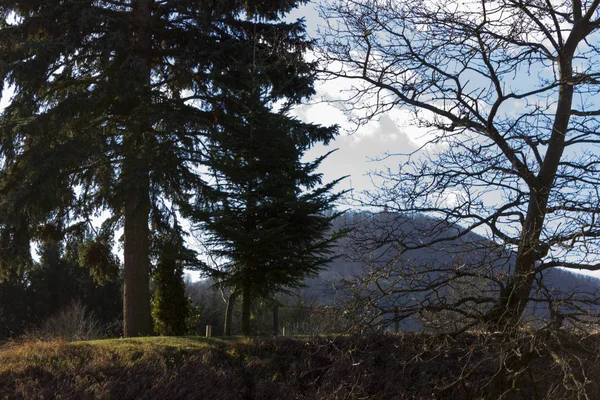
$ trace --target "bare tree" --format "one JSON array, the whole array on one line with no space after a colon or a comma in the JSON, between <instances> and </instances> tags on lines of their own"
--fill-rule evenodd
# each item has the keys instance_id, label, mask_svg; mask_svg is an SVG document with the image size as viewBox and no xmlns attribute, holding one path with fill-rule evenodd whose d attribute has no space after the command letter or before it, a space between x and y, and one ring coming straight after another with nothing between
<instances>
[{"instance_id":1,"label":"bare tree","mask_svg":"<svg viewBox=\"0 0 600 400\"><path fill-rule=\"evenodd\" d=\"M600 158L600 107L597 103L600 86L600 0L495 0L430 0L419 2L396 0L334 0L320 8L329 25L322 30L322 54L330 77L354 80L345 105L360 125L400 107L410 111L417 125L430 129L431 137L427 145L403 158L399 171L381 172L382 185L368 196L366 203L405 215L426 214L441 218L439 223L424 224L398 234L388 231L372 241L381 246L391 246L402 253L469 238L474 232L484 234L513 265L503 277L492 267L482 274L499 289L494 296L470 299L471 304L481 301L488 304L483 320L493 326L504 326L519 319L536 291L536 280L548 270L557 267L579 270L600 270ZM452 271L468 276L471 272L449 264L437 277L440 281ZM443 286L428 284L426 290Z\"/></svg>"}]
</instances>

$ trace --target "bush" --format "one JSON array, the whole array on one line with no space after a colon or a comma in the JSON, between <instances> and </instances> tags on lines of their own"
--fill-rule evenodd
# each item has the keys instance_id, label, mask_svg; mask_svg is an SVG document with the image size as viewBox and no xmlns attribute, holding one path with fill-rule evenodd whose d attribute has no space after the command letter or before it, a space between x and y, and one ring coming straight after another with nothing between
<instances>
[{"instance_id":1,"label":"bush","mask_svg":"<svg viewBox=\"0 0 600 400\"><path fill-rule=\"evenodd\" d=\"M60 339L68 341L88 340L102 338L102 328L98 321L81 301L75 300L56 314L46 320L36 328L27 332L25 336L29 339L46 341Z\"/></svg>"}]
</instances>

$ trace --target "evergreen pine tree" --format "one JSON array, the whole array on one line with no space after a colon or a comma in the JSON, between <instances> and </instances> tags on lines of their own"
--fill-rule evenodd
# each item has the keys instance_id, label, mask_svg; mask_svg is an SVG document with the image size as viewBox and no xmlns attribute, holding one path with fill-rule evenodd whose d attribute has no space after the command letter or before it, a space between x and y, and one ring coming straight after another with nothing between
<instances>
[{"instance_id":1,"label":"evergreen pine tree","mask_svg":"<svg viewBox=\"0 0 600 400\"><path fill-rule=\"evenodd\" d=\"M223 263L209 271L222 285L231 289L227 310L225 334L230 334L231 314L236 297L242 295L242 328L244 336L250 333L250 305L253 298L269 298L279 291L299 287L307 277L316 275L331 258L330 252L335 236L330 234L330 222L337 215L332 212L333 203L340 195L331 192L337 181L322 185L321 176L315 171L326 156L311 162L302 161L305 152L317 142L328 143L337 133L337 127L324 127L299 121L288 115L289 108L311 94L315 66L302 60L303 51L311 44L302 37L303 24L280 24L273 26L249 22L246 31L248 38L243 43L252 44L254 50L239 52L253 56L230 66L215 83L224 85L219 96L214 99L217 108L223 110L218 124L210 136L205 163L214 182L212 191L201 199L210 201L207 215L196 215L196 219L204 219L202 227L207 230L213 256ZM263 39L275 29L290 58L295 58L278 80L272 78L278 71L272 66L282 63L283 59L273 60L261 57L267 51L254 51L273 41ZM228 91L230 80L238 82L236 92ZM273 104L279 101L285 103L281 110L275 112Z\"/></svg>"},{"instance_id":2,"label":"evergreen pine tree","mask_svg":"<svg viewBox=\"0 0 600 400\"><path fill-rule=\"evenodd\" d=\"M75 243L64 244L54 239L48 238L40 244L38 251L40 258L39 262L35 262L30 270L20 275L14 273L11 278L0 284L0 340L21 335L26 329L33 328L77 301L89 310L103 327L114 325L121 316L122 310L121 294L122 280L119 275L113 276L111 280L104 280L101 284L92 277L87 269L79 265L79 246Z\"/></svg>"},{"instance_id":3,"label":"evergreen pine tree","mask_svg":"<svg viewBox=\"0 0 600 400\"><path fill-rule=\"evenodd\" d=\"M31 315L27 317L29 323L33 322L37 323L51 317L75 302L79 302L87 308L102 325L114 324L121 315L122 311L121 291L122 287L122 277L117 273L100 277L99 271L95 276L90 275L89 267L80 263L81 259L80 254L81 249L78 243L73 242L65 244L54 239L46 239L39 247L40 260L30 272L26 274L28 283L27 292L29 298L27 302L31 305Z\"/></svg>"},{"instance_id":4,"label":"evergreen pine tree","mask_svg":"<svg viewBox=\"0 0 600 400\"><path fill-rule=\"evenodd\" d=\"M5 88L12 86L15 93L0 118L0 269L8 277L10 271L31 265L30 242L38 238L47 226L81 224L105 211L110 213L109 226L124 227L124 336L150 335L153 329L150 312L149 274L150 266L150 239L149 222L152 206L165 198L178 206L186 205L192 190L205 186L196 169L203 152L202 142L221 111L210 101L216 92L213 83L235 58L248 56L237 52L250 48L236 44L244 39L244 13L272 21L298 3L290 0L217 2L133 0L120 2L107 1L15 0L0 4L0 78ZM273 42L263 48L272 58L285 51ZM290 67L278 64L273 70Z\"/></svg>"}]
</instances>

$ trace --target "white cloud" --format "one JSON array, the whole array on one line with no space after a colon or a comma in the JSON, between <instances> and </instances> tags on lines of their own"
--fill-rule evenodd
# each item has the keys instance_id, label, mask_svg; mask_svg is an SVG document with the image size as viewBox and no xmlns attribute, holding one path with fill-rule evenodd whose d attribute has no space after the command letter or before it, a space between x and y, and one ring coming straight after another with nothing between
<instances>
[{"instance_id":1,"label":"white cloud","mask_svg":"<svg viewBox=\"0 0 600 400\"><path fill-rule=\"evenodd\" d=\"M0 99L0 112L2 112L7 105L8 105L10 100L14 93L14 88L9 86L10 87L6 87L6 84L4 88L2 91L2 95Z\"/></svg>"}]
</instances>

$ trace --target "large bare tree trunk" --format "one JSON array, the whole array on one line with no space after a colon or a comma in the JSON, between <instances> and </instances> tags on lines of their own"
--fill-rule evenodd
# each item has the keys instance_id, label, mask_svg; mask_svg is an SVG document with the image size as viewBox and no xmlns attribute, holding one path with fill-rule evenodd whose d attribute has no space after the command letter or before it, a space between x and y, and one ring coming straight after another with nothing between
<instances>
[{"instance_id":1,"label":"large bare tree trunk","mask_svg":"<svg viewBox=\"0 0 600 400\"><path fill-rule=\"evenodd\" d=\"M144 136L149 133L151 127L149 122L142 119L140 110L146 104L150 79L150 35L147 29L150 17L150 0L138 0L134 5L134 18L137 50L139 72L135 96L138 109L134 111L131 131L126 134L124 140L124 151L123 174L126 193L124 208L124 296L123 302L124 312L124 337L153 335L153 331L150 307L149 278L149 215L150 211L149 180L149 169L148 162L144 149Z\"/></svg>"},{"instance_id":2,"label":"large bare tree trunk","mask_svg":"<svg viewBox=\"0 0 600 400\"><path fill-rule=\"evenodd\" d=\"M324 28L322 59L330 64L329 76L362 81L365 86L355 86L348 97L336 97L335 101L345 101L348 112L370 110L358 118L359 126L400 106L412 111L421 127L436 128L438 134L424 145L407 152L399 172L383 172L375 174L382 183L380 190L368 195L364 205L389 207L400 215L428 214L440 219L440 225L417 227L407 234L390 230L388 237L378 233L364 243L415 251L460 239L485 226L499 247L514 250L506 264L513 267L507 281L503 272L497 280L493 273L495 260L465 265L466 270L454 271L442 267L452 278L440 281L438 266L423 266L405 291L402 276L389 262L385 267L396 280L400 293L439 293L464 276L479 276L501 291L497 298L486 291L476 299L465 297L450 306L445 299L410 303L409 311L450 308L478 324L481 314L463 306L471 302L492 307L483 320L495 329L512 328L521 318L531 297L540 297L532 291L538 272L561 267L573 270L600 270L600 264L593 257L600 245L598 226L599 207L597 157L587 146L598 144L598 107L592 99L598 85L598 49L586 43L600 31L598 19L600 1L532 2L502 2L492 7L486 1L474 2L465 10L455 1L414 6L400 0L391 8L380 2L333 0L321 11L325 17L344 21ZM537 80L522 86L526 71L544 71ZM461 191L460 200L451 205L446 201L451 190ZM571 290L569 303L578 309L583 298ZM447 141L447 146L430 154L426 148ZM474 90L471 74L479 76ZM366 277L362 282L368 287L374 282ZM422 278L436 276L433 284ZM554 299L548 298L547 306L552 308ZM405 70L395 68L400 63L407 66ZM397 292L390 290L389 294L401 298ZM534 55L535 59L513 55ZM441 221L453 227L446 230Z\"/></svg>"},{"instance_id":3,"label":"large bare tree trunk","mask_svg":"<svg viewBox=\"0 0 600 400\"><path fill-rule=\"evenodd\" d=\"M489 315L489 321L495 326L511 326L521 318L528 302L535 278L535 264L548 254L549 247L540 245L540 239L546 216L549 198L554 182L561 158L565 148L565 134L568 129L574 93L572 63L573 55L579 39L575 30L567 42L559 63L561 82L552 133L544 161L537 177L529 184L530 196L526 217L522 230L516 261L515 272L507 284L504 291L501 295L500 300Z\"/></svg>"}]
</instances>

